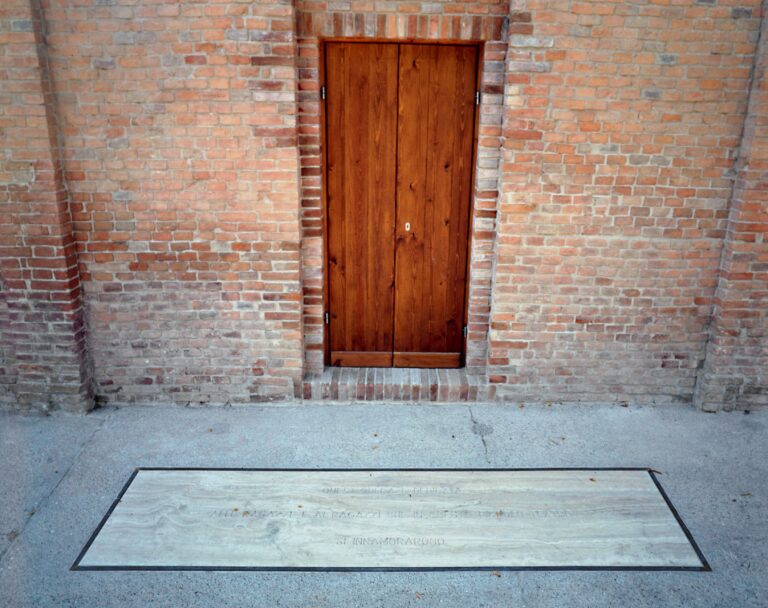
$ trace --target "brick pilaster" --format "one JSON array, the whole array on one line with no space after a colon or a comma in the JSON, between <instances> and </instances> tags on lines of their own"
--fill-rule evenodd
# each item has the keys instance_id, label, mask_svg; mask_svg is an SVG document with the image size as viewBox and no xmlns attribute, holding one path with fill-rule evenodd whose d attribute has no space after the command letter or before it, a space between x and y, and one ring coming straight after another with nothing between
<instances>
[{"instance_id":1,"label":"brick pilaster","mask_svg":"<svg viewBox=\"0 0 768 608\"><path fill-rule=\"evenodd\" d=\"M710 411L721 409L729 410L768 405L768 77L765 72L768 65L768 27L765 15L768 3L763 2L761 33L755 59L749 102L736 169L736 174L721 262L706 358L696 385L695 402L698 407Z\"/></svg>"},{"instance_id":2,"label":"brick pilaster","mask_svg":"<svg viewBox=\"0 0 768 608\"><path fill-rule=\"evenodd\" d=\"M86 335L79 274L66 187L59 158L59 146L55 121L55 100L48 68L41 14L37 0L9 0L0 9L0 69L4 86L0 97L0 129L4 143L0 156L0 358L0 405L17 409L64 409L78 411L90 409L92 402L91 378L85 341Z\"/></svg>"}]
</instances>

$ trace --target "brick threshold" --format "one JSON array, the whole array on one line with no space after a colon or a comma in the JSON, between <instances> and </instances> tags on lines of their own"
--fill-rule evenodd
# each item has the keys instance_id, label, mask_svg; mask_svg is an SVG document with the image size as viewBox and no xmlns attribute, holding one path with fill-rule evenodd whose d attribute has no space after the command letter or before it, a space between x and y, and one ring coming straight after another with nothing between
<instances>
[{"instance_id":1,"label":"brick threshold","mask_svg":"<svg viewBox=\"0 0 768 608\"><path fill-rule=\"evenodd\" d=\"M471 373L464 369L417 369L395 368L353 368L327 367L321 374L306 375L301 384L301 393L295 397L305 400L442 402L446 403L486 401L492 399L496 388L489 384L485 375Z\"/></svg>"}]
</instances>

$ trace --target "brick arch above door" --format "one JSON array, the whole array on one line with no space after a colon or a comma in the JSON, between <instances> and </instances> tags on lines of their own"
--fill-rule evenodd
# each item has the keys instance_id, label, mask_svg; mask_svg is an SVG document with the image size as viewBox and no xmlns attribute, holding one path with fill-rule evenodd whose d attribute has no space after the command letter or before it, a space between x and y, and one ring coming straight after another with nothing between
<instances>
[{"instance_id":1,"label":"brick arch above door","mask_svg":"<svg viewBox=\"0 0 768 608\"><path fill-rule=\"evenodd\" d=\"M326 37L363 39L440 41L455 40L485 42L481 59L481 92L478 140L475 163L475 180L472 201L472 228L469 266L468 331L466 350L466 366L469 373L484 374L487 362L492 277L495 255L496 223L503 109L504 71L509 27L509 5L507 0L496 3L478 4L452 2L414 3L392 3L392 12L355 12L351 10L327 10L327 3L297 2L298 94L298 124L301 178L301 268L303 300L304 374L311 375L322 372L324 365L324 318L323 285L326 280L323 261L323 202L320 80L321 40ZM511 28L530 27L527 23L513 23ZM415 8L417 12L405 13Z\"/></svg>"}]
</instances>

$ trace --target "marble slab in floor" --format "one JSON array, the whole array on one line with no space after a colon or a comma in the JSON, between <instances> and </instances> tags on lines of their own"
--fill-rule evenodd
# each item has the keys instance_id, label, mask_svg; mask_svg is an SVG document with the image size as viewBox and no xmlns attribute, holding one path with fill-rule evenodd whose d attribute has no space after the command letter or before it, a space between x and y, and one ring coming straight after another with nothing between
<instances>
[{"instance_id":1,"label":"marble slab in floor","mask_svg":"<svg viewBox=\"0 0 768 608\"><path fill-rule=\"evenodd\" d=\"M209 569L322 570L395 569L621 569L702 570L710 569L652 472L646 469L468 470L246 470L138 469L77 559L73 569Z\"/></svg>"}]
</instances>

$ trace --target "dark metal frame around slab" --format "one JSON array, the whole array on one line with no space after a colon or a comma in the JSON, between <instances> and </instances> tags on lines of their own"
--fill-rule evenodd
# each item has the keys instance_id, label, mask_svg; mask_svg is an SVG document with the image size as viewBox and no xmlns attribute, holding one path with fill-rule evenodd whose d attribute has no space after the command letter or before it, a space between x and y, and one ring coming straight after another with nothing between
<instances>
[{"instance_id":1,"label":"dark metal frame around slab","mask_svg":"<svg viewBox=\"0 0 768 608\"><path fill-rule=\"evenodd\" d=\"M662 571L711 572L711 568L689 530L664 490L653 469L646 467L589 467L515 468L310 468L234 468L212 467L138 467L133 472L77 557L70 570L75 571L257 571L276 572L280 571L325 572L428 572L451 571L625 571L629 572ZM208 471L269 472L512 472L535 471L646 471L649 475L701 562L701 566L504 566L462 567L271 567L209 566L81 566L80 562L140 471Z\"/></svg>"}]
</instances>

